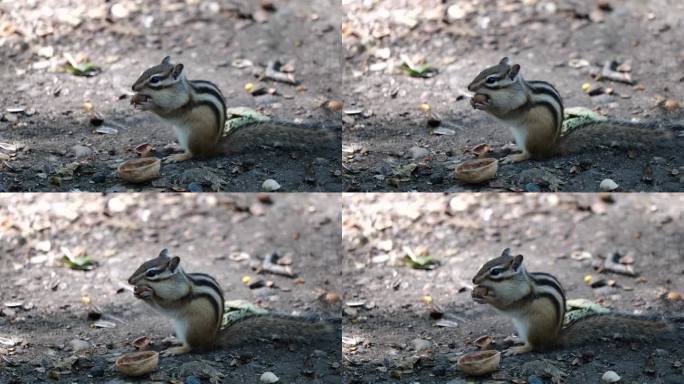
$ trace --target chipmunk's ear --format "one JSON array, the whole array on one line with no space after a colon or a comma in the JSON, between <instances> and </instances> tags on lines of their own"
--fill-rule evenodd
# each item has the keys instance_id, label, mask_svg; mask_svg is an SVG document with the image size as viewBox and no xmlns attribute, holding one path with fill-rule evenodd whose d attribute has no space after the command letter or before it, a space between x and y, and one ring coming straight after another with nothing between
<instances>
[{"instance_id":1,"label":"chipmunk's ear","mask_svg":"<svg viewBox=\"0 0 684 384\"><path fill-rule=\"evenodd\" d=\"M167 57L164 57L161 63L164 64L169 64L171 59L170 56L165 56Z\"/></svg>"},{"instance_id":2,"label":"chipmunk's ear","mask_svg":"<svg viewBox=\"0 0 684 384\"><path fill-rule=\"evenodd\" d=\"M516 271L518 270L518 269L521 265L523 261L523 255L518 255L514 257L512 264L513 269Z\"/></svg>"},{"instance_id":3,"label":"chipmunk's ear","mask_svg":"<svg viewBox=\"0 0 684 384\"><path fill-rule=\"evenodd\" d=\"M184 67L183 64L179 63L180 64L176 64L173 69L172 74L174 78L174 79L178 79L182 72Z\"/></svg>"},{"instance_id":4,"label":"chipmunk's ear","mask_svg":"<svg viewBox=\"0 0 684 384\"><path fill-rule=\"evenodd\" d=\"M504 249L501 255L501 257L505 257L510 256L511 251L510 248L505 248L507 249Z\"/></svg>"},{"instance_id":5,"label":"chipmunk's ear","mask_svg":"<svg viewBox=\"0 0 684 384\"><path fill-rule=\"evenodd\" d=\"M520 70L520 65L518 64L514 64L509 70L507 76L512 80L514 80L517 76Z\"/></svg>"},{"instance_id":6,"label":"chipmunk's ear","mask_svg":"<svg viewBox=\"0 0 684 384\"><path fill-rule=\"evenodd\" d=\"M164 248L160 253L158 257L163 258L170 258L168 249Z\"/></svg>"},{"instance_id":7,"label":"chipmunk's ear","mask_svg":"<svg viewBox=\"0 0 684 384\"><path fill-rule=\"evenodd\" d=\"M175 256L169 261L168 268L170 272L174 273L177 269L179 265L180 261L180 258L177 256Z\"/></svg>"},{"instance_id":8,"label":"chipmunk's ear","mask_svg":"<svg viewBox=\"0 0 684 384\"><path fill-rule=\"evenodd\" d=\"M510 59L508 57L504 57L504 59L503 57L499 64L501 64L505 65L510 66Z\"/></svg>"}]
</instances>

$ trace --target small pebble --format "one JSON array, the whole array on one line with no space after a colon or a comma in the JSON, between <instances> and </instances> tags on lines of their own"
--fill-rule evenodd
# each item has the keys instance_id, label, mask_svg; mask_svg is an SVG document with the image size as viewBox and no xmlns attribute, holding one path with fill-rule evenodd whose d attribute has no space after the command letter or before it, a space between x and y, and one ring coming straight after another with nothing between
<instances>
[{"instance_id":1,"label":"small pebble","mask_svg":"<svg viewBox=\"0 0 684 384\"><path fill-rule=\"evenodd\" d=\"M271 383L275 383L279 381L279 379L274 373L270 372L266 372L261 375L260 380L263 383L267 383L267 384Z\"/></svg>"},{"instance_id":2,"label":"small pebble","mask_svg":"<svg viewBox=\"0 0 684 384\"><path fill-rule=\"evenodd\" d=\"M186 384L200 384L202 383L201 379L195 376L190 376L186 378L185 383Z\"/></svg>"},{"instance_id":3,"label":"small pebble","mask_svg":"<svg viewBox=\"0 0 684 384\"><path fill-rule=\"evenodd\" d=\"M533 183L529 183L525 185L525 191L528 192L540 192L541 190L541 188L537 185Z\"/></svg>"},{"instance_id":4,"label":"small pebble","mask_svg":"<svg viewBox=\"0 0 684 384\"><path fill-rule=\"evenodd\" d=\"M90 368L89 370L89 374L94 377L100 377L104 375L105 371L105 365L101 364L97 364Z\"/></svg>"},{"instance_id":5,"label":"small pebble","mask_svg":"<svg viewBox=\"0 0 684 384\"><path fill-rule=\"evenodd\" d=\"M528 377L527 383L530 384L544 384L544 382L540 377L533 375L532 375Z\"/></svg>"},{"instance_id":6,"label":"small pebble","mask_svg":"<svg viewBox=\"0 0 684 384\"><path fill-rule=\"evenodd\" d=\"M203 192L203 189L201 185L195 182L193 182L189 184L187 190L190 192Z\"/></svg>"},{"instance_id":7,"label":"small pebble","mask_svg":"<svg viewBox=\"0 0 684 384\"><path fill-rule=\"evenodd\" d=\"M98 172L94 174L91 180L95 183L104 183L106 180L107 174L104 172Z\"/></svg>"},{"instance_id":8,"label":"small pebble","mask_svg":"<svg viewBox=\"0 0 684 384\"><path fill-rule=\"evenodd\" d=\"M279 183L273 179L266 179L262 184L262 190L269 192L279 190L281 187Z\"/></svg>"},{"instance_id":9,"label":"small pebble","mask_svg":"<svg viewBox=\"0 0 684 384\"><path fill-rule=\"evenodd\" d=\"M602 180L599 186L600 190L606 192L612 191L618 188L619 186L616 182L611 179L606 179Z\"/></svg>"},{"instance_id":10,"label":"small pebble","mask_svg":"<svg viewBox=\"0 0 684 384\"><path fill-rule=\"evenodd\" d=\"M619 382L621 378L616 372L612 371L606 371L602 376L602 381L606 383L614 383Z\"/></svg>"}]
</instances>

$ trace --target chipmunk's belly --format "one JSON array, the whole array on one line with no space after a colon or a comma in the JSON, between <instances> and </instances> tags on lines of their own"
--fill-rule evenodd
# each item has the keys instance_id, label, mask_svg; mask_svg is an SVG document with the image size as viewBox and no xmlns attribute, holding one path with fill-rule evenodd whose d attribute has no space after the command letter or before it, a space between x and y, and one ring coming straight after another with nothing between
<instances>
[{"instance_id":1,"label":"chipmunk's belly","mask_svg":"<svg viewBox=\"0 0 684 384\"><path fill-rule=\"evenodd\" d=\"M529 333L529 324L525 315L517 312L509 313L511 315L514 326L519 336L520 340L527 342Z\"/></svg>"},{"instance_id":2,"label":"chipmunk's belly","mask_svg":"<svg viewBox=\"0 0 684 384\"><path fill-rule=\"evenodd\" d=\"M527 125L525 123L522 119L500 119L500 121L504 122L510 129L517 146L521 150L525 148L525 143L527 139L528 133Z\"/></svg>"},{"instance_id":3,"label":"chipmunk's belly","mask_svg":"<svg viewBox=\"0 0 684 384\"><path fill-rule=\"evenodd\" d=\"M189 139L192 128L190 123L186 119L180 118L175 119L171 119L171 122L174 128L175 133L180 146L185 150L189 149L188 148Z\"/></svg>"},{"instance_id":4,"label":"chipmunk's belly","mask_svg":"<svg viewBox=\"0 0 684 384\"><path fill-rule=\"evenodd\" d=\"M527 140L528 132L527 126L521 122L517 121L509 122L509 126L517 146L521 150L525 148L525 144Z\"/></svg>"},{"instance_id":5,"label":"chipmunk's belly","mask_svg":"<svg viewBox=\"0 0 684 384\"><path fill-rule=\"evenodd\" d=\"M176 337L177 338L182 342L184 343L187 341L186 339L188 327L187 321L184 320L179 318L175 318L171 321L173 321L173 326Z\"/></svg>"}]
</instances>

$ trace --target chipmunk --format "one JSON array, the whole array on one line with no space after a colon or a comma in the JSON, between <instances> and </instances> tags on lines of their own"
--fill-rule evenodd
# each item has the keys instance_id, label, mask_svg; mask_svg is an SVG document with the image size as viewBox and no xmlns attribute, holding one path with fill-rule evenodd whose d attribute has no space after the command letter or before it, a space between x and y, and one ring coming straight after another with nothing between
<instances>
[{"instance_id":1,"label":"chipmunk","mask_svg":"<svg viewBox=\"0 0 684 384\"><path fill-rule=\"evenodd\" d=\"M504 57L499 63L480 72L468 86L468 90L476 94L470 99L472 108L484 111L509 125L516 144L521 151L503 158L502 163L510 163L522 161L532 158L543 158L555 154L564 140L573 132L588 126L605 124L628 127L649 128L661 127L668 129L682 129L683 124L661 124L657 122L636 122L613 119L578 125L567 131L563 131L564 109L562 97L554 86L544 81L525 81L520 72L521 68L519 64L512 64L508 57Z\"/></svg>"},{"instance_id":2,"label":"chipmunk","mask_svg":"<svg viewBox=\"0 0 684 384\"><path fill-rule=\"evenodd\" d=\"M491 260L483 265L472 280L475 285L471 295L475 302L488 304L512 319L520 339L525 343L521 346L515 346L505 351L506 356L558 347L577 345L595 340L599 335L611 335L618 332L627 337L654 336L673 330L672 324L661 320L654 320L646 317L615 313L596 314L581 318L565 327L563 325L566 308L566 296L563 287L557 278L548 273L536 272L530 273L524 268L522 255L513 256L507 247L500 257Z\"/></svg>"},{"instance_id":3,"label":"chipmunk","mask_svg":"<svg viewBox=\"0 0 684 384\"><path fill-rule=\"evenodd\" d=\"M157 257L143 263L128 279L128 283L134 286L134 296L148 304L162 314L171 318L177 339L181 342L180 346L170 348L162 352L165 357L183 354L196 350L207 350L217 345L226 346L232 342L231 338L245 337L249 332L258 332L260 336L275 331L289 337L300 336L304 338L313 338L334 332L336 319L323 319L275 313L268 313L243 318L238 321L240 325L252 329L241 329L236 322L225 329L221 329L224 312L224 296L221 287L212 276L202 273L187 273L181 268L179 256L171 257L168 250L164 248Z\"/></svg>"},{"instance_id":4,"label":"chipmunk","mask_svg":"<svg viewBox=\"0 0 684 384\"><path fill-rule=\"evenodd\" d=\"M168 163L182 162L195 157L206 157L216 155L222 151L219 144L224 135L227 116L225 99L220 89L214 83L204 80L187 80L184 71L184 65L180 63L173 64L167 55L161 63L145 70L133 84L132 89L135 93L130 103L141 110L153 112L163 120L174 126L177 139L184 152L166 157L163 162ZM285 138L293 145L311 138L319 139L332 139L330 127L315 123L298 123L281 120L271 119L267 124L290 128L290 137ZM231 129L225 136L231 136L241 129L251 125L244 125L239 128ZM299 129L304 132L293 132L292 129Z\"/></svg>"}]
</instances>

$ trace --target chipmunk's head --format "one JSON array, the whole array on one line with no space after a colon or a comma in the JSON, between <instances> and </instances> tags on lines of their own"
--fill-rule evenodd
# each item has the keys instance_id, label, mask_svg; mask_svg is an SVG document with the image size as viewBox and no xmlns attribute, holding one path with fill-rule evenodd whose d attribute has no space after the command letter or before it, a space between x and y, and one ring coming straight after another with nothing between
<instances>
[{"instance_id":1,"label":"chipmunk's head","mask_svg":"<svg viewBox=\"0 0 684 384\"><path fill-rule=\"evenodd\" d=\"M144 71L132 86L132 90L136 93L131 100L131 104L144 110L172 110L184 105L187 101L187 92L185 92L186 83L183 71L184 66L180 63L172 64L169 55L162 60L161 64L156 65Z\"/></svg>"},{"instance_id":2,"label":"chipmunk's head","mask_svg":"<svg viewBox=\"0 0 684 384\"><path fill-rule=\"evenodd\" d=\"M170 257L168 249L165 249L160 252L159 256L151 260L145 262L128 278L128 283L135 286L148 286L152 288L159 285L179 277L181 272L180 265L180 258L176 256Z\"/></svg>"},{"instance_id":3,"label":"chipmunk's head","mask_svg":"<svg viewBox=\"0 0 684 384\"><path fill-rule=\"evenodd\" d=\"M472 280L475 285L472 294L473 300L480 303L491 303L499 297L505 296L510 291L514 291L514 287L518 285L521 278L524 279L523 264L523 255L511 256L510 248L506 248L502 253L502 255L487 262L483 265Z\"/></svg>"},{"instance_id":4,"label":"chipmunk's head","mask_svg":"<svg viewBox=\"0 0 684 384\"><path fill-rule=\"evenodd\" d=\"M491 113L495 115L503 114L520 106L526 102L526 95L524 91L524 86L520 72L520 64L514 64L512 66L508 57L504 57L497 65L487 68L478 74L475 78L468 86L468 90L476 94L471 99L471 104L473 108L483 110Z\"/></svg>"}]
</instances>

